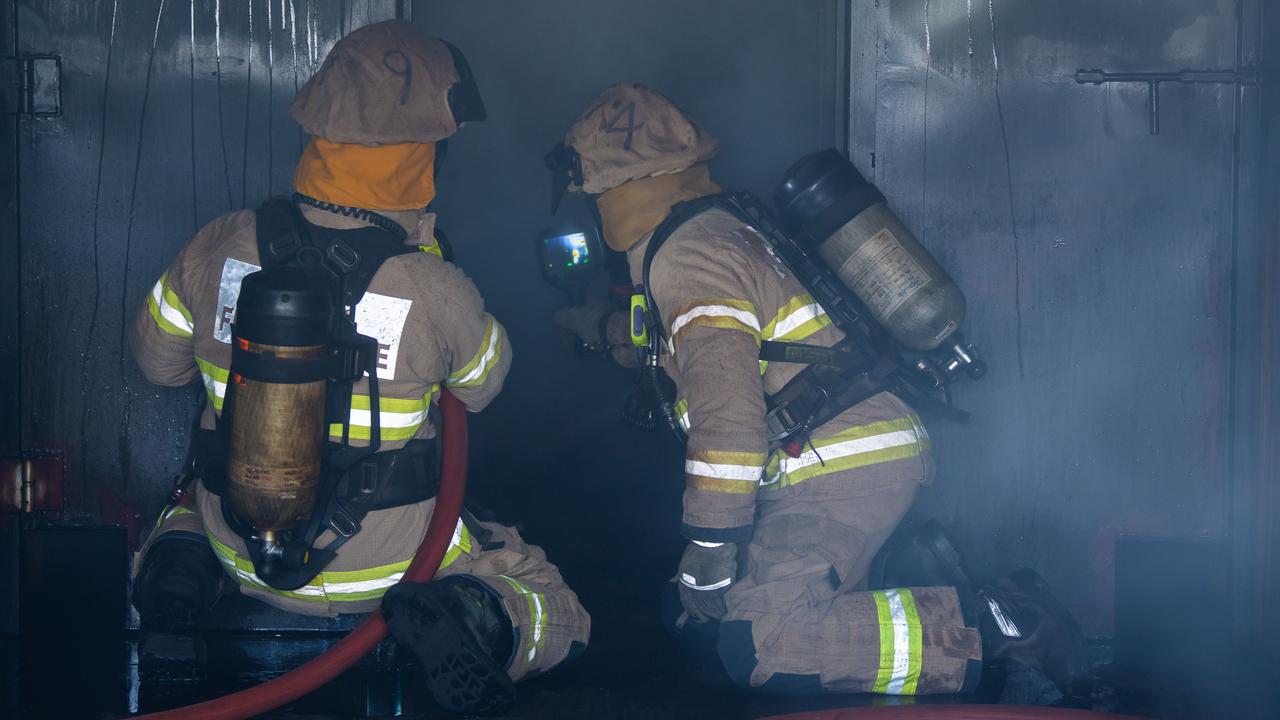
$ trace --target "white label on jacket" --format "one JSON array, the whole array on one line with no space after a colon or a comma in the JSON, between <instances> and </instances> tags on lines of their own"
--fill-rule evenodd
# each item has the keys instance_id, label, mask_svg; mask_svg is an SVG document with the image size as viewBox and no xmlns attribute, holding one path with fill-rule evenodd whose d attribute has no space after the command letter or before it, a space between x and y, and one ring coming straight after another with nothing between
<instances>
[{"instance_id":1,"label":"white label on jacket","mask_svg":"<svg viewBox=\"0 0 1280 720\"><path fill-rule=\"evenodd\" d=\"M397 363L398 352L405 323L412 304L412 300L366 292L356 308L356 318L357 332L375 339L378 343L378 378L385 380L394 380Z\"/></svg>"},{"instance_id":2,"label":"white label on jacket","mask_svg":"<svg viewBox=\"0 0 1280 720\"><path fill-rule=\"evenodd\" d=\"M232 325L242 281L245 276L261 269L260 267L234 258L227 258L224 264L220 282L218 299L213 326L213 337L223 343L230 344L232 337Z\"/></svg>"}]
</instances>

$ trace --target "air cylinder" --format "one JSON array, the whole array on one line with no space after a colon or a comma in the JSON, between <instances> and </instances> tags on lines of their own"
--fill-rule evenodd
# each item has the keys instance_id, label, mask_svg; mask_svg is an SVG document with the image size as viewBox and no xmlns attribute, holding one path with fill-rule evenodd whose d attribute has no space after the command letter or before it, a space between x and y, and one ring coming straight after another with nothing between
<instances>
[{"instance_id":1,"label":"air cylinder","mask_svg":"<svg viewBox=\"0 0 1280 720\"><path fill-rule=\"evenodd\" d=\"M233 352L228 393L231 408L228 467L228 499L238 518L258 530L263 541L273 542L281 531L288 530L309 517L314 509L321 479L321 463L326 439L325 408L333 300L321 275L298 268L276 268L250 274L243 279L233 327Z\"/></svg>"},{"instance_id":2,"label":"air cylinder","mask_svg":"<svg viewBox=\"0 0 1280 720\"><path fill-rule=\"evenodd\" d=\"M803 157L788 170L782 183L775 192L775 201L788 227L809 250L816 251L898 343L911 351L926 352L936 349L958 330L965 316L965 298L951 278L886 205L884 196L838 151L830 149Z\"/></svg>"}]
</instances>

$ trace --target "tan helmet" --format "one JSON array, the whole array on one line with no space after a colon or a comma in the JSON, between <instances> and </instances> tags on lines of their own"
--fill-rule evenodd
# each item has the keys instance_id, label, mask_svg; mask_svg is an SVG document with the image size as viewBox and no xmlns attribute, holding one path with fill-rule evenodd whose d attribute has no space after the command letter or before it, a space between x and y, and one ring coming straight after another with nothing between
<instances>
[{"instance_id":1,"label":"tan helmet","mask_svg":"<svg viewBox=\"0 0 1280 720\"><path fill-rule=\"evenodd\" d=\"M718 149L718 141L694 122L669 100L648 87L631 83L613 85L605 90L574 123L566 135L563 145L576 152L581 174L573 180L572 189L598 195L631 180L681 172L712 157Z\"/></svg>"},{"instance_id":2,"label":"tan helmet","mask_svg":"<svg viewBox=\"0 0 1280 720\"><path fill-rule=\"evenodd\" d=\"M327 55L320 69L309 79L291 104L291 114L308 134L339 143L370 145L435 142L453 135L463 122L485 120L485 111L468 64L460 52L450 44L424 34L407 21L390 20L358 28L339 40Z\"/></svg>"}]
</instances>

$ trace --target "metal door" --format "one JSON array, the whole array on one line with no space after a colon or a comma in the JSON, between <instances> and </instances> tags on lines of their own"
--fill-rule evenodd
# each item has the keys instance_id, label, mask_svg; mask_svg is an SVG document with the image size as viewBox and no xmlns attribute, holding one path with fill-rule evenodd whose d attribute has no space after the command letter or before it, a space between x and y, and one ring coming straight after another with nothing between
<instances>
[{"instance_id":1,"label":"metal door","mask_svg":"<svg viewBox=\"0 0 1280 720\"><path fill-rule=\"evenodd\" d=\"M305 137L288 113L289 102L335 41L353 27L396 16L403 4L389 0L318 2L307 0L92 2L17 0L16 39L19 54L50 54L61 58L61 114L51 117L23 117L18 123L20 198L20 415L24 420L17 446L64 452L66 467L65 521L127 522L136 533L163 500L164 489L181 462L197 393L159 390L142 379L126 348L127 327L149 288L199 227L223 212L255 206L269 195L290 190L292 171Z\"/></svg>"},{"instance_id":2,"label":"metal door","mask_svg":"<svg viewBox=\"0 0 1280 720\"><path fill-rule=\"evenodd\" d=\"M983 575L1029 565L1038 566L1094 635L1111 632L1115 540L1123 534L1222 538L1232 530L1235 399L1243 362L1233 350L1246 288L1235 278L1254 250L1237 217L1245 217L1252 166L1235 143L1256 141L1259 113L1250 68L1256 65L1258 5L1232 0L1017 2L1010 0L882 0L855 4L852 28L850 155L872 177L907 224L952 272L969 298L968 334L991 361L990 377L957 390L958 401L975 414L968 426L932 422L941 475L916 512L944 518ZM1152 134L1147 83L1077 84L1079 69L1114 71L1222 70L1231 77L1220 84L1162 84L1159 134Z\"/></svg>"}]
</instances>

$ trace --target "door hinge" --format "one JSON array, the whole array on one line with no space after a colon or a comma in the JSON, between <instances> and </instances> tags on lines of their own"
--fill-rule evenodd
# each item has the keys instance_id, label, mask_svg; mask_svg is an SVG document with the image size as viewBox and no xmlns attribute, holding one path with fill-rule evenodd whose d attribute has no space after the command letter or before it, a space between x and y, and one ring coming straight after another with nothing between
<instances>
[{"instance_id":1,"label":"door hinge","mask_svg":"<svg viewBox=\"0 0 1280 720\"><path fill-rule=\"evenodd\" d=\"M59 511L63 509L64 499L64 462L61 453L46 451L28 451L0 458L0 512L15 512L27 513L39 511Z\"/></svg>"},{"instance_id":2,"label":"door hinge","mask_svg":"<svg viewBox=\"0 0 1280 720\"><path fill-rule=\"evenodd\" d=\"M61 115L61 84L62 64L60 56L51 54L24 54L16 56L0 57L0 116L52 117Z\"/></svg>"}]
</instances>

